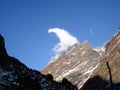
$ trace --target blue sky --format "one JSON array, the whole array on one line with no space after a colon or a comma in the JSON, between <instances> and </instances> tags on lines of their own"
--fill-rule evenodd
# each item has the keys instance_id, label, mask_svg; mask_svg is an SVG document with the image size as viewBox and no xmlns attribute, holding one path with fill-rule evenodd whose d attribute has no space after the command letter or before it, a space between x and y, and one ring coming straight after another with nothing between
<instances>
[{"instance_id":1,"label":"blue sky","mask_svg":"<svg viewBox=\"0 0 120 90\"><path fill-rule=\"evenodd\" d=\"M97 47L103 45L106 41L110 39L114 33L116 33L118 28L120 25L120 10L119 6L120 4L120 0L0 0L0 33L5 37L7 52L8 50L9 55L13 56L17 58L29 67L33 69L41 70L49 61L51 57L52 57L54 52L52 50L56 45L59 41L58 37L56 37L56 35L52 33L48 33L49 28L58 28L66 30L75 37L81 42L85 40L89 41L93 47Z\"/></svg>"}]
</instances>

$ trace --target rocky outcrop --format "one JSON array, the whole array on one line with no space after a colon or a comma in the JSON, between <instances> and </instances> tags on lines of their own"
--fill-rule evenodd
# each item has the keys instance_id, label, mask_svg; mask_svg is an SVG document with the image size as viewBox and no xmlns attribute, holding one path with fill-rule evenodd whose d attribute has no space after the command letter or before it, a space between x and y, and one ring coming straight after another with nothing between
<instances>
[{"instance_id":1,"label":"rocky outcrop","mask_svg":"<svg viewBox=\"0 0 120 90\"><path fill-rule=\"evenodd\" d=\"M77 90L77 87L73 85L72 84L72 83L68 81L68 80L64 78L62 81L63 82L57 82L53 80L53 76L50 74L44 75L42 74L38 71L30 69L25 65L15 58L14 57L10 57L7 53L5 47L4 39L0 34L0 90Z\"/></svg>"},{"instance_id":2,"label":"rocky outcrop","mask_svg":"<svg viewBox=\"0 0 120 90\"><path fill-rule=\"evenodd\" d=\"M60 81L64 78L66 78L73 83L73 84L78 86L79 89L89 78L94 69L96 68L99 63L100 55L98 52L91 47L88 41L86 41L82 43L78 43L71 47L66 51L64 52L60 55L54 58L52 58L52 59L48 65L43 69L41 73L46 74L51 73L49 74L53 74L55 80Z\"/></svg>"},{"instance_id":3,"label":"rocky outcrop","mask_svg":"<svg viewBox=\"0 0 120 90\"><path fill-rule=\"evenodd\" d=\"M100 64L98 66L92 74L90 79L86 82L81 90L99 90L96 88L99 88L101 90L120 90L120 70L119 71L120 65L120 28L117 33L105 44L105 52L103 56L100 60ZM115 88L119 88L119 89L115 89ZM96 78L97 76L97 80ZM99 81L98 79L99 77Z\"/></svg>"},{"instance_id":4,"label":"rocky outcrop","mask_svg":"<svg viewBox=\"0 0 120 90\"><path fill-rule=\"evenodd\" d=\"M109 80L109 74L108 69L106 63L107 62L109 62L109 65L111 70L113 82L119 82L120 80L120 69L119 71L120 63L120 28L119 31L106 43L105 48L106 48L104 56L101 58L101 61L99 66L94 72L92 76L99 75L104 78L104 79Z\"/></svg>"}]
</instances>

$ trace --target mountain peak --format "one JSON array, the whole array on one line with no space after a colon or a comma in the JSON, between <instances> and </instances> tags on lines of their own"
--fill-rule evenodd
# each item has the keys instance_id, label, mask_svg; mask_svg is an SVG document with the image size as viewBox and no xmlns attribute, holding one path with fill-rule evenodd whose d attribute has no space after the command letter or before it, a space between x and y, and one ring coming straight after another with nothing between
<instances>
[{"instance_id":1,"label":"mountain peak","mask_svg":"<svg viewBox=\"0 0 120 90\"><path fill-rule=\"evenodd\" d=\"M5 44L3 36L0 34L0 58L4 58L9 56L8 55L5 48Z\"/></svg>"},{"instance_id":2,"label":"mountain peak","mask_svg":"<svg viewBox=\"0 0 120 90\"><path fill-rule=\"evenodd\" d=\"M66 78L70 81L75 85L76 85L80 88L89 77L89 76L96 67L99 62L100 55L99 54L99 53L94 50L90 45L88 41L86 41L82 43L77 43L71 47L69 48L68 49L68 50L64 52L57 58L52 59L48 65L43 69L41 73L46 74L48 74L49 73L54 75L54 79L58 81L60 81L64 78ZM85 81L83 82L80 81ZM80 79L77 79L78 78Z\"/></svg>"}]
</instances>

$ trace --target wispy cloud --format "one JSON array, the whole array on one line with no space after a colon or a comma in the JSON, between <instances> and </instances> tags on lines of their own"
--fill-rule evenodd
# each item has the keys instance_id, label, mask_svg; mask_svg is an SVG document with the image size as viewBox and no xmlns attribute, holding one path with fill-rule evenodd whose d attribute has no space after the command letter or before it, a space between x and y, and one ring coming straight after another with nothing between
<instances>
[{"instance_id":1,"label":"wispy cloud","mask_svg":"<svg viewBox=\"0 0 120 90\"><path fill-rule=\"evenodd\" d=\"M53 49L53 51L57 54L58 54L66 50L71 46L77 43L78 42L77 38L73 36L67 31L63 29L57 28L50 28L48 31L48 33L55 33L56 35L59 39L59 43L57 43L57 44Z\"/></svg>"},{"instance_id":2,"label":"wispy cloud","mask_svg":"<svg viewBox=\"0 0 120 90\"><path fill-rule=\"evenodd\" d=\"M90 28L89 33L91 36L94 36L94 31L95 30L91 29Z\"/></svg>"}]
</instances>

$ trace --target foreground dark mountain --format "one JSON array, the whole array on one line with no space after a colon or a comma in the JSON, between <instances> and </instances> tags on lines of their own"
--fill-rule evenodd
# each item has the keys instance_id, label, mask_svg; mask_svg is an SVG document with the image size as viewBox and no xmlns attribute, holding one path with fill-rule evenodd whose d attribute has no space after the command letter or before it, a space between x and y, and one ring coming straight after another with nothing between
<instances>
[{"instance_id":1,"label":"foreground dark mountain","mask_svg":"<svg viewBox=\"0 0 120 90\"><path fill-rule=\"evenodd\" d=\"M42 73L45 74L49 74L47 73L53 74L53 75L55 79L55 80L60 81L64 78L66 78L70 81L75 85L76 85L80 88L86 81L89 78L93 71L97 66L99 64L100 54L96 51L89 45L88 41L86 41L82 43L78 43L73 46L59 56L54 57L47 66L43 69Z\"/></svg>"},{"instance_id":2,"label":"foreground dark mountain","mask_svg":"<svg viewBox=\"0 0 120 90\"><path fill-rule=\"evenodd\" d=\"M53 76L51 74L45 75L44 75L39 72L35 70L32 70L27 67L22 63L16 59L12 57L9 56L6 51L3 37L0 34L0 90L77 90L77 88L71 84L68 80L64 78L63 80L62 78L62 82L57 82L53 80Z\"/></svg>"},{"instance_id":3,"label":"foreground dark mountain","mask_svg":"<svg viewBox=\"0 0 120 90\"><path fill-rule=\"evenodd\" d=\"M100 58L100 63L98 67L96 69L92 74L91 77L85 84L81 90L98 90L98 88L102 90L113 90L115 88L119 88L119 89L115 89L118 90L120 90L120 34L120 28L117 33L105 44L105 53L101 59ZM109 89L106 89L107 88Z\"/></svg>"}]
</instances>

